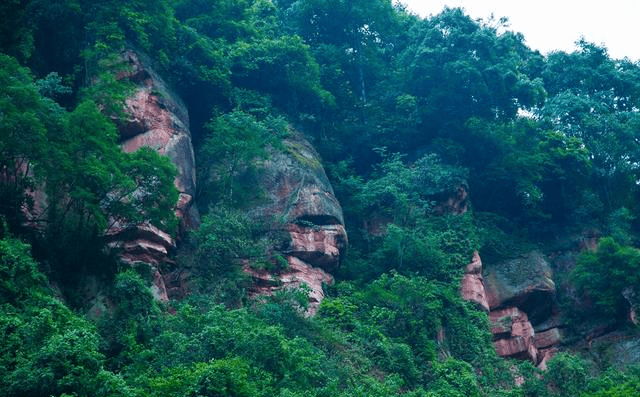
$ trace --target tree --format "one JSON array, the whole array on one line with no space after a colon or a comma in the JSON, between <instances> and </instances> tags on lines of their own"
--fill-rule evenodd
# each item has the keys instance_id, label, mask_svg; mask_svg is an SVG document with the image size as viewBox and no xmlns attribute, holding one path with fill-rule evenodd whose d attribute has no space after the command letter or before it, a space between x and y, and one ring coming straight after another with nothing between
<instances>
[{"instance_id":1,"label":"tree","mask_svg":"<svg viewBox=\"0 0 640 397\"><path fill-rule=\"evenodd\" d=\"M56 276L64 280L66 275L76 275L80 269L95 268L112 271L103 259L104 235L114 223L137 223L147 221L166 228L171 233L176 225L173 211L178 195L173 183L175 168L168 159L147 148L128 155L122 151L117 142L118 137L114 123L101 113L97 105L92 100L84 100L70 113L40 94L29 73L13 59L3 55L0 59L0 79L3 83L0 106L3 116L0 121L0 165L2 172L0 179L1 211L12 231L26 232L21 229L25 220L29 221L36 230L34 240L39 258L48 260ZM38 207L34 208L34 197L39 198Z\"/></svg>"},{"instance_id":2,"label":"tree","mask_svg":"<svg viewBox=\"0 0 640 397\"><path fill-rule=\"evenodd\" d=\"M206 213L206 205L212 205L219 202L228 205L236 205L242 202L247 203L251 201L248 197L255 196L261 193L255 189L255 177L259 169L257 162L267 157L267 146L277 144L278 139L288 135L288 127L283 120L269 116L263 120L259 120L249 113L238 110L213 118L205 128L210 132L200 150L198 173L202 188L201 205Z\"/></svg>"},{"instance_id":3,"label":"tree","mask_svg":"<svg viewBox=\"0 0 640 397\"><path fill-rule=\"evenodd\" d=\"M581 292L588 294L593 300L595 308L599 314L609 317L620 319L624 316L628 304L623 296L623 292L627 287L636 291L640 290L640 279L638 273L640 266L640 251L635 248L621 245L609 237L604 237L599 243L595 252L585 251L579 257L575 268L571 274Z\"/></svg>"},{"instance_id":4,"label":"tree","mask_svg":"<svg viewBox=\"0 0 640 397\"><path fill-rule=\"evenodd\" d=\"M27 69L21 67L14 58L0 54L0 113L2 117L0 121L0 213L9 224L10 230L18 231L25 219L25 213L31 211L34 205L32 192L37 188L37 181L41 181L42 171L33 166L41 163L48 154L47 139L49 133L53 136L60 134L63 128L63 110L51 100L41 96L33 83L32 78Z\"/></svg>"}]
</instances>

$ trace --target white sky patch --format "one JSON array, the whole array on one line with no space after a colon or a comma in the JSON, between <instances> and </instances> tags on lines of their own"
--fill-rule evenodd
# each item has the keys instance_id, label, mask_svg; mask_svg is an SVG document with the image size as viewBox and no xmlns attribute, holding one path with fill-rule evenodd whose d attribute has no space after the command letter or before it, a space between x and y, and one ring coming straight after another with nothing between
<instances>
[{"instance_id":1,"label":"white sky patch","mask_svg":"<svg viewBox=\"0 0 640 397\"><path fill-rule=\"evenodd\" d=\"M640 60L640 0L581 1L571 0L540 0L536 1L500 0L393 0L407 5L408 9L423 17L438 14L446 5L450 7L462 7L474 19L481 18L486 20L493 14L495 18L505 17L509 18L510 30L523 33L528 46L545 54L555 50L571 52L575 49L574 43L583 36L586 40L600 45L604 44L612 58L620 59L626 57L634 61Z\"/></svg>"}]
</instances>

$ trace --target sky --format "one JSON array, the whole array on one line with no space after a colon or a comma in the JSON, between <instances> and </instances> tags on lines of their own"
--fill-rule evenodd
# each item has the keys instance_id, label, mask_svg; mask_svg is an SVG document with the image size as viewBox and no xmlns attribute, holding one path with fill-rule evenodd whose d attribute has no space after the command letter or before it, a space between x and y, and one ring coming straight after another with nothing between
<instances>
[{"instance_id":1,"label":"sky","mask_svg":"<svg viewBox=\"0 0 640 397\"><path fill-rule=\"evenodd\" d=\"M523 33L528 46L545 54L554 50L560 50L570 52L575 49L574 43L583 36L586 40L607 47L610 57L617 59L627 57L634 61L640 60L640 0L632 0L581 1L575 0L443 0L395 0L408 6L410 10L424 17L437 14L447 5L451 7L462 7L474 19L480 18L487 19L493 14L496 19L506 16L509 20L510 30Z\"/></svg>"}]
</instances>

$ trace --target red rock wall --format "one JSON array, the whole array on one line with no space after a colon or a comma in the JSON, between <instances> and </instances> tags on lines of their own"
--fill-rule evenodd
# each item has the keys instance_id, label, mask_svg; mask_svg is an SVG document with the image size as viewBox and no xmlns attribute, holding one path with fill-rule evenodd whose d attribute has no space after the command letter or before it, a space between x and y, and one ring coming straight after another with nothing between
<instances>
[{"instance_id":1,"label":"red rock wall","mask_svg":"<svg viewBox=\"0 0 640 397\"><path fill-rule=\"evenodd\" d=\"M476 251L471 262L467 267L461 283L461 294L464 299L476 303L479 308L488 312L491 325L491 331L494 336L494 346L499 356L528 360L546 369L546 363L553 355L562 339L561 332L553 318L537 318L539 324L537 333L531 322L526 310L532 308L536 314L547 312L539 310L536 305L546 306L551 304L551 299L547 299L555 293L554 285L550 278L548 267L537 253L526 256L524 261L506 262L489 271L488 283L483 276L482 262L479 255ZM501 272L505 267L510 272L518 272L518 266L526 266L531 277L527 277L523 280L518 277L511 278ZM541 293L544 299L538 300Z\"/></svg>"},{"instance_id":2,"label":"red rock wall","mask_svg":"<svg viewBox=\"0 0 640 397\"><path fill-rule=\"evenodd\" d=\"M196 187L194 154L190 136L188 114L186 108L180 99L169 90L165 82L149 67L150 63L141 55L132 51L127 51L121 55L129 67L128 71L119 75L120 79L128 79L136 85L135 92L125 100L125 119L118 122L122 151L133 152L144 146L152 148L171 159L178 171L174 183L179 192L179 198L175 210L180 222L181 232L198 225L198 215L193 202ZM174 239L164 231L149 223L140 225L116 225L109 233L112 247L121 248L121 259L134 266L143 263L151 267L154 282L152 288L157 299L168 300L167 287L159 270L167 264L171 264L170 255L176 246Z\"/></svg>"}]
</instances>

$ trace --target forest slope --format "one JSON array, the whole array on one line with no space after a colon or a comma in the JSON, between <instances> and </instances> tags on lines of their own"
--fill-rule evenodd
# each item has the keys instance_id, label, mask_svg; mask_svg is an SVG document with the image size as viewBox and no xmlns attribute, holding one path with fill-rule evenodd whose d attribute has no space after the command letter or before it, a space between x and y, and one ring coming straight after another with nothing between
<instances>
[{"instance_id":1,"label":"forest slope","mask_svg":"<svg viewBox=\"0 0 640 397\"><path fill-rule=\"evenodd\" d=\"M179 0L141 1L3 1L0 42L0 333L5 343L0 349L0 393L9 396L69 395L248 396L610 396L637 395L640 384L636 322L640 233L638 219L640 64L610 58L605 48L581 40L575 52L542 55L526 47L522 35L509 31L502 20L475 21L456 8L422 20L388 0ZM317 293L325 296L314 318L303 315L310 302L308 288L273 288L269 296L253 296L254 280L243 269L276 274L291 270L289 233L299 236L295 257L306 261L304 239L330 229L337 236L327 268L335 282ZM267 168L278 161L304 164L295 180L307 193L281 196L284 210L297 208L293 198L334 192L328 199L336 208L316 213L306 206L304 215L256 221L271 193L257 183L279 173ZM195 166L181 167L174 159L190 157L191 143L172 154L159 147L131 150L121 132L142 103L153 103L159 112L138 124L151 131L155 121L192 140ZM496 354L501 327L508 316L515 330L549 336L560 350L541 372L531 361L507 361ZM171 240L153 267L129 264L109 235L117 225L153 225ZM460 297L460 283L474 254L482 258L487 301L494 317ZM141 85L125 54L140 54L165 83L146 86L147 101L131 103ZM176 274L180 300L155 299L150 287L159 274ZM193 199L189 227L178 227L175 204L184 202ZM536 292L524 299L521 290Z\"/></svg>"}]
</instances>

